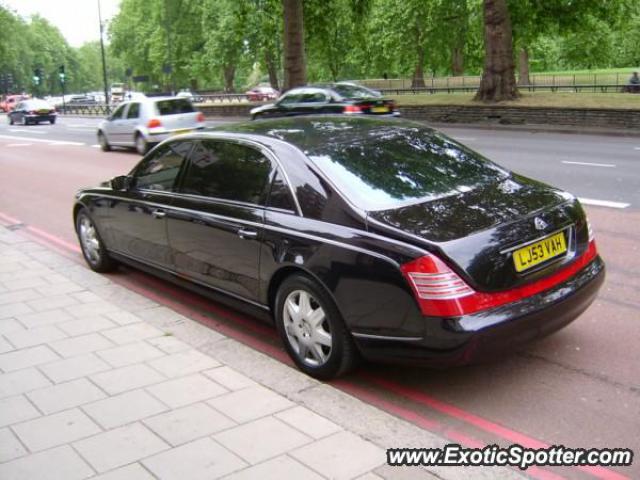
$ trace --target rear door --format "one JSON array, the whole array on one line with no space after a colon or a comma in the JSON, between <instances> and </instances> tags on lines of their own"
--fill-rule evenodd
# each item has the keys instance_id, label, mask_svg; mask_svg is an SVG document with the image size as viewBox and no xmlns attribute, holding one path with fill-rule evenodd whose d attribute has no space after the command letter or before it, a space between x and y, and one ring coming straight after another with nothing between
<instances>
[{"instance_id":1,"label":"rear door","mask_svg":"<svg viewBox=\"0 0 640 480\"><path fill-rule=\"evenodd\" d=\"M250 301L259 301L259 254L264 216L265 193L273 170L272 163L260 149L246 144L220 140L203 140L195 145L176 197L173 210L167 222L169 241L174 254L177 273L191 280Z\"/></svg>"},{"instance_id":2,"label":"rear door","mask_svg":"<svg viewBox=\"0 0 640 480\"><path fill-rule=\"evenodd\" d=\"M136 128L140 121L140 115L141 105L137 102L131 102L120 123L120 129L121 141L132 146L135 146L135 136Z\"/></svg>"}]
</instances>

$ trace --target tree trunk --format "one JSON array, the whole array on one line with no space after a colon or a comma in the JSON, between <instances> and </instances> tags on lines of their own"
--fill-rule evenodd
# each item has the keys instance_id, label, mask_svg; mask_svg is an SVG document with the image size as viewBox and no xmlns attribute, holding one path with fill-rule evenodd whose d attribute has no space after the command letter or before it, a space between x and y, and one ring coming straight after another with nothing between
<instances>
[{"instance_id":1,"label":"tree trunk","mask_svg":"<svg viewBox=\"0 0 640 480\"><path fill-rule=\"evenodd\" d=\"M512 100L518 98L519 94L516 86L513 53L512 28L506 0L484 0L484 25L485 57L483 73L479 89L474 99L486 102L497 102L505 100Z\"/></svg>"},{"instance_id":2,"label":"tree trunk","mask_svg":"<svg viewBox=\"0 0 640 480\"><path fill-rule=\"evenodd\" d=\"M518 64L519 74L518 85L530 85L529 68L529 57L527 47L523 46L519 52L519 60Z\"/></svg>"},{"instance_id":3,"label":"tree trunk","mask_svg":"<svg viewBox=\"0 0 640 480\"><path fill-rule=\"evenodd\" d=\"M423 65L424 67L425 49L421 46L417 46L417 60L414 71L412 79L412 88L424 88L426 87L424 79L424 72Z\"/></svg>"},{"instance_id":4,"label":"tree trunk","mask_svg":"<svg viewBox=\"0 0 640 480\"><path fill-rule=\"evenodd\" d=\"M271 87L276 90L279 90L278 71L278 69L272 53L270 50L265 50L265 63L267 70Z\"/></svg>"},{"instance_id":5,"label":"tree trunk","mask_svg":"<svg viewBox=\"0 0 640 480\"><path fill-rule=\"evenodd\" d=\"M234 93L234 84L235 72L236 68L235 65L226 65L224 68L224 77L225 87L224 89L225 93Z\"/></svg>"},{"instance_id":6,"label":"tree trunk","mask_svg":"<svg viewBox=\"0 0 640 480\"><path fill-rule=\"evenodd\" d=\"M283 40L284 48L284 82L283 91L306 84L306 63L305 58L304 35L303 9L302 0L283 0L284 28L284 36Z\"/></svg>"},{"instance_id":7,"label":"tree trunk","mask_svg":"<svg viewBox=\"0 0 640 480\"><path fill-rule=\"evenodd\" d=\"M453 76L460 76L464 75L464 62L463 49L460 47L454 47L452 50L452 62L451 67Z\"/></svg>"}]
</instances>

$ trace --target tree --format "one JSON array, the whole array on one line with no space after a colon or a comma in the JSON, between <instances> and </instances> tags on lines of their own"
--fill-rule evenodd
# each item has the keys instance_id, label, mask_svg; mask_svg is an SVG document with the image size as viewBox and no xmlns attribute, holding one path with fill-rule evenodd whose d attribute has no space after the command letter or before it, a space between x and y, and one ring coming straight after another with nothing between
<instances>
[{"instance_id":1,"label":"tree","mask_svg":"<svg viewBox=\"0 0 640 480\"><path fill-rule=\"evenodd\" d=\"M515 76L515 68L513 56L513 41L510 16L506 0L484 0L485 61L480 86L474 99L486 102L496 102L516 99L519 95L516 85Z\"/></svg>"},{"instance_id":2,"label":"tree","mask_svg":"<svg viewBox=\"0 0 640 480\"><path fill-rule=\"evenodd\" d=\"M284 23L283 34L284 56L284 85L283 90L285 91L295 87L305 85L306 81L306 68L305 53L304 32L303 9L302 0L283 0L283 13Z\"/></svg>"}]
</instances>

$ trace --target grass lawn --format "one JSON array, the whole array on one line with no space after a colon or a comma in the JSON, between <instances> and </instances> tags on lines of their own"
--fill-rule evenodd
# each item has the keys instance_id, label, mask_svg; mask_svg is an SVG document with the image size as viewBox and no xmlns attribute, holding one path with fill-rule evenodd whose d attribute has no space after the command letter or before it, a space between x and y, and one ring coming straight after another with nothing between
<instances>
[{"instance_id":1,"label":"grass lawn","mask_svg":"<svg viewBox=\"0 0 640 480\"><path fill-rule=\"evenodd\" d=\"M579 108L612 108L640 110L640 94L606 93L565 93L536 92L532 93L522 93L522 97L515 101L502 102L496 105L505 106L538 107ZM391 96L400 106L407 105L483 105L483 103L473 101L474 94L460 93L452 94L438 93L434 94L404 95Z\"/></svg>"}]
</instances>

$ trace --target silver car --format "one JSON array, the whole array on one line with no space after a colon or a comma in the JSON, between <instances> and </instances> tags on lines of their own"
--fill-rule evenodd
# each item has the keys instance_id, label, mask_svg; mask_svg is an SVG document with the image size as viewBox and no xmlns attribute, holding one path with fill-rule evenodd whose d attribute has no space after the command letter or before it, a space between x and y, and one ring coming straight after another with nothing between
<instances>
[{"instance_id":1,"label":"silver car","mask_svg":"<svg viewBox=\"0 0 640 480\"><path fill-rule=\"evenodd\" d=\"M189 132L205 127L205 119L203 113L195 110L189 99L174 97L154 97L136 100L121 103L111 115L100 123L98 127L98 141L103 151L109 151L113 146L128 147L134 147L139 153L144 155L152 146L171 136Z\"/></svg>"}]
</instances>

